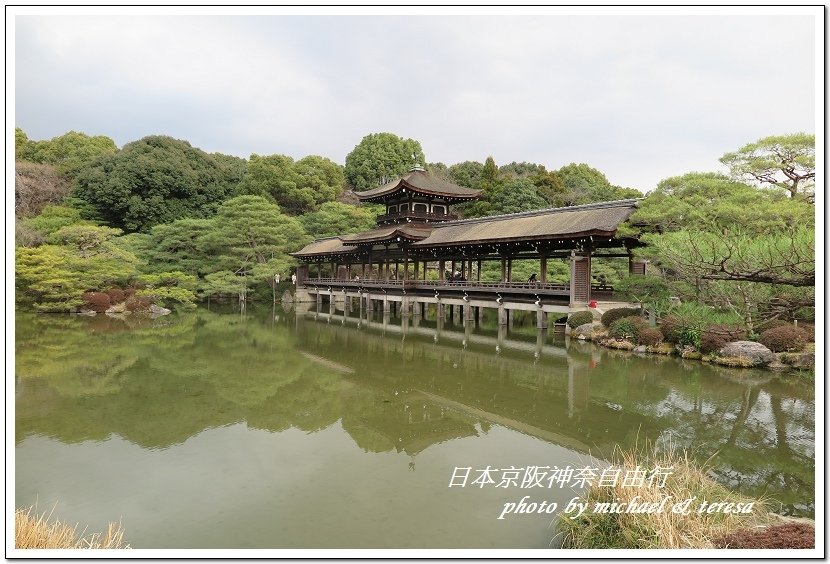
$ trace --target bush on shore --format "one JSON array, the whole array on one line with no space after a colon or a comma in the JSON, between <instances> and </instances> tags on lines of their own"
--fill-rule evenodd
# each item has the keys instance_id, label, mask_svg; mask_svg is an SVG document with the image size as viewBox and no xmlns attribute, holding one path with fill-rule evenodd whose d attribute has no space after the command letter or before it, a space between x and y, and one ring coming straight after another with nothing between
<instances>
[{"instance_id":1,"label":"bush on shore","mask_svg":"<svg viewBox=\"0 0 830 564\"><path fill-rule=\"evenodd\" d=\"M716 352L723 348L727 343L738 341L745 340L747 336L746 330L742 327L738 326L721 324L718 324L707 327L701 334L700 339L700 348L703 353L709 353Z\"/></svg>"},{"instance_id":2,"label":"bush on shore","mask_svg":"<svg viewBox=\"0 0 830 564\"><path fill-rule=\"evenodd\" d=\"M808 334L802 329L793 325L786 325L767 330L762 333L759 338L759 342L774 352L795 352L803 350L808 340Z\"/></svg>"},{"instance_id":3,"label":"bush on shore","mask_svg":"<svg viewBox=\"0 0 830 564\"><path fill-rule=\"evenodd\" d=\"M585 324L593 322L593 314L589 311L578 311L571 315L568 319L567 324L573 329Z\"/></svg>"},{"instance_id":4,"label":"bush on shore","mask_svg":"<svg viewBox=\"0 0 830 564\"><path fill-rule=\"evenodd\" d=\"M611 326L616 320L640 314L642 311L638 308L617 308L606 311L601 317L601 323L606 327L610 328Z\"/></svg>"},{"instance_id":5,"label":"bush on shore","mask_svg":"<svg viewBox=\"0 0 830 564\"><path fill-rule=\"evenodd\" d=\"M614 338L627 340L633 342L637 342L640 332L648 327L647 321L638 316L629 316L614 321L609 328L609 335Z\"/></svg>"}]
</instances>

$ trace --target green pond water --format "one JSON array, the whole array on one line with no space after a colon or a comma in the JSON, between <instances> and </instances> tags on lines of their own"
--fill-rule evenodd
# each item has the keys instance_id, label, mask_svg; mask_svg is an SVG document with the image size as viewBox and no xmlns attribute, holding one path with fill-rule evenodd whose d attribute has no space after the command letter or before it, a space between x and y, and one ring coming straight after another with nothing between
<instances>
[{"instance_id":1,"label":"green pond water","mask_svg":"<svg viewBox=\"0 0 830 564\"><path fill-rule=\"evenodd\" d=\"M814 389L809 379L761 371L726 369L673 358L641 357L567 340L552 331L540 334L520 315L511 331L499 331L488 312L477 326L437 325L433 317L355 319L353 315L300 314L250 305L246 312L201 309L151 320L16 314L15 427L15 504L53 512L53 516L94 532L119 519L133 548L549 548L554 514L509 514L498 520L506 502L565 503L583 491L577 483L537 483L537 487L471 483L489 466L497 483L506 469L601 468L614 448L650 443L688 448L702 461L715 454L710 475L733 490L776 500L774 507L787 515L814 515ZM467 485L448 487L456 469L471 468Z\"/></svg>"}]
</instances>

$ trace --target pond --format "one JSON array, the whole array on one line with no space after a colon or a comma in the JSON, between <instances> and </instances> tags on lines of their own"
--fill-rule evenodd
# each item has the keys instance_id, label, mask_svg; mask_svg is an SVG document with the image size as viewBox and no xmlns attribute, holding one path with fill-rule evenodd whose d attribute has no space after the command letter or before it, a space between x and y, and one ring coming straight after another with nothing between
<instances>
[{"instance_id":1,"label":"pond","mask_svg":"<svg viewBox=\"0 0 830 564\"><path fill-rule=\"evenodd\" d=\"M787 515L814 516L814 389L810 379L761 371L720 368L675 358L641 357L565 339L554 331L540 333L518 320L508 333L485 317L478 326L437 325L434 319L361 318L250 307L244 312L202 308L151 320L16 313L15 506L33 506L94 532L120 519L128 544L140 548L549 548L553 534L550 512L501 515L506 503L529 502L564 505L582 491L574 482L520 483L530 469L602 468L615 447L630 448L647 443L688 448L701 462L713 456L711 476L732 489L775 500L774 508ZM520 478L500 483L508 468ZM494 483L481 479L490 467Z\"/></svg>"}]
</instances>

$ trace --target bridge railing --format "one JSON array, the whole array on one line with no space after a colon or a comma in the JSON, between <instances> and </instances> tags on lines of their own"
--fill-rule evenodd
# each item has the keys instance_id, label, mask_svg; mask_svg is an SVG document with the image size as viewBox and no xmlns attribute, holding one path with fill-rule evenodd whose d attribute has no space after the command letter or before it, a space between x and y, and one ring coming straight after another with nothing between
<instances>
[{"instance_id":1,"label":"bridge railing","mask_svg":"<svg viewBox=\"0 0 830 564\"><path fill-rule=\"evenodd\" d=\"M571 291L569 284L558 283L524 282L479 281L413 280L380 279L372 278L367 279L321 278L308 278L302 281L305 286L334 286L342 288L353 288L428 289L446 289L496 291L501 290L508 291L513 290L550 291L559 293ZM613 293L613 285L591 285L592 292Z\"/></svg>"}]
</instances>

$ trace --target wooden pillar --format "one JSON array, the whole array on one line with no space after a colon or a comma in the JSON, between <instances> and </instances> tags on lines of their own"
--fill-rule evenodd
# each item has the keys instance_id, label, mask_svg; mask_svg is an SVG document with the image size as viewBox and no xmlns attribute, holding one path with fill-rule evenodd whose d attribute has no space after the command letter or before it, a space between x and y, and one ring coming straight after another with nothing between
<instances>
[{"instance_id":1,"label":"wooden pillar","mask_svg":"<svg viewBox=\"0 0 830 564\"><path fill-rule=\"evenodd\" d=\"M507 325L508 321L508 317L506 308L501 304L498 309L498 325Z\"/></svg>"},{"instance_id":2,"label":"wooden pillar","mask_svg":"<svg viewBox=\"0 0 830 564\"><path fill-rule=\"evenodd\" d=\"M414 280L418 281L420 277L419 270L419 262L418 260L414 260Z\"/></svg>"},{"instance_id":3,"label":"wooden pillar","mask_svg":"<svg viewBox=\"0 0 830 564\"><path fill-rule=\"evenodd\" d=\"M482 263L481 259L478 259L477 262L477 276L476 280L479 281L481 280L481 269Z\"/></svg>"},{"instance_id":4,"label":"wooden pillar","mask_svg":"<svg viewBox=\"0 0 830 564\"><path fill-rule=\"evenodd\" d=\"M372 276L372 250L370 246L368 253L368 262L369 270L368 275L364 270L364 274L363 278L365 279Z\"/></svg>"},{"instance_id":5,"label":"wooden pillar","mask_svg":"<svg viewBox=\"0 0 830 564\"><path fill-rule=\"evenodd\" d=\"M512 280L512 258L508 258L507 261L507 282L511 282Z\"/></svg>"},{"instance_id":6,"label":"wooden pillar","mask_svg":"<svg viewBox=\"0 0 830 564\"><path fill-rule=\"evenodd\" d=\"M445 271L446 265L444 260L439 260L438 266L439 270L438 275L438 280L440 281L444 281L445 279Z\"/></svg>"},{"instance_id":7,"label":"wooden pillar","mask_svg":"<svg viewBox=\"0 0 830 564\"><path fill-rule=\"evenodd\" d=\"M400 279L399 268L400 263L399 262L398 260L395 260L395 279L398 280Z\"/></svg>"},{"instance_id":8,"label":"wooden pillar","mask_svg":"<svg viewBox=\"0 0 830 564\"><path fill-rule=\"evenodd\" d=\"M451 262L451 273L454 275L456 271L456 261L454 260L452 261Z\"/></svg>"},{"instance_id":9,"label":"wooden pillar","mask_svg":"<svg viewBox=\"0 0 830 564\"><path fill-rule=\"evenodd\" d=\"M409 251L405 251L404 254L404 281L408 280L409 276L408 252Z\"/></svg>"},{"instance_id":10,"label":"wooden pillar","mask_svg":"<svg viewBox=\"0 0 830 564\"><path fill-rule=\"evenodd\" d=\"M547 257L543 255L540 259L540 283L547 283Z\"/></svg>"},{"instance_id":11,"label":"wooden pillar","mask_svg":"<svg viewBox=\"0 0 830 564\"><path fill-rule=\"evenodd\" d=\"M336 279L338 277L337 274L337 263L334 261L332 261L332 270L331 277L332 279Z\"/></svg>"},{"instance_id":12,"label":"wooden pillar","mask_svg":"<svg viewBox=\"0 0 830 564\"><path fill-rule=\"evenodd\" d=\"M506 259L502 257L501 262L501 282L505 282L507 281L506 276Z\"/></svg>"},{"instance_id":13,"label":"wooden pillar","mask_svg":"<svg viewBox=\"0 0 830 564\"><path fill-rule=\"evenodd\" d=\"M536 313L537 327L539 329L546 329L548 326L548 314L541 309L537 309Z\"/></svg>"},{"instance_id":14,"label":"wooden pillar","mask_svg":"<svg viewBox=\"0 0 830 564\"><path fill-rule=\"evenodd\" d=\"M317 279L319 280L321 279L322 267L322 262L321 262L317 264Z\"/></svg>"},{"instance_id":15,"label":"wooden pillar","mask_svg":"<svg viewBox=\"0 0 830 564\"><path fill-rule=\"evenodd\" d=\"M468 281L471 281L472 279L473 262L474 261L470 260L468 261L467 270L468 272L466 277Z\"/></svg>"},{"instance_id":16,"label":"wooden pillar","mask_svg":"<svg viewBox=\"0 0 830 564\"><path fill-rule=\"evenodd\" d=\"M582 305L590 301L591 285L591 259L590 255L586 256L573 255L571 259L570 301L571 306L579 304Z\"/></svg>"}]
</instances>

